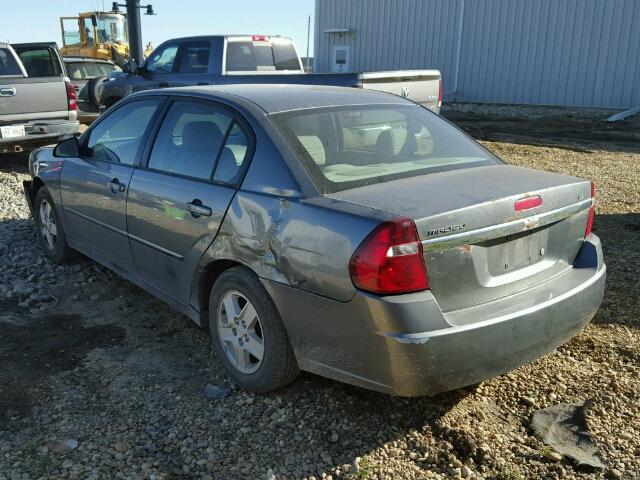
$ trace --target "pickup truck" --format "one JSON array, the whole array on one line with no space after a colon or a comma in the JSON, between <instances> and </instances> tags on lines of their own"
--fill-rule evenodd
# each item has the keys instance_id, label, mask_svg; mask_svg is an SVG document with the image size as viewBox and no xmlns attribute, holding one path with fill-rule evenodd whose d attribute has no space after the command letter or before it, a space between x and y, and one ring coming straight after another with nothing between
<instances>
[{"instance_id":1,"label":"pickup truck","mask_svg":"<svg viewBox=\"0 0 640 480\"><path fill-rule=\"evenodd\" d=\"M16 153L34 149L44 144L55 143L66 136L76 134L79 130L79 123L77 119L77 98L73 87L66 76L65 69L55 43L41 43L9 44L0 42L0 153L12 152Z\"/></svg>"},{"instance_id":2,"label":"pickup truck","mask_svg":"<svg viewBox=\"0 0 640 480\"><path fill-rule=\"evenodd\" d=\"M102 85L99 101L103 107L108 107L133 92L157 88L198 85L247 84L303 84L351 87L377 90L395 94L420 104L438 113L441 105L442 95L441 73L437 70L414 70L356 73L324 73L306 74L292 40L286 37L258 35L215 35L181 38L169 40L158 46L141 66L137 66L134 61L125 66L122 72L112 72Z\"/></svg>"}]
</instances>

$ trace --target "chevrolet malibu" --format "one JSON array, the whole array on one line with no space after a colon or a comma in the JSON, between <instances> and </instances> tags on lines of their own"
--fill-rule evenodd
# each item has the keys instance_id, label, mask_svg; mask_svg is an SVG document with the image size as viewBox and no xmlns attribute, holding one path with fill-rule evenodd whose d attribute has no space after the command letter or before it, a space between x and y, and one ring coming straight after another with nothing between
<instances>
[{"instance_id":1,"label":"chevrolet malibu","mask_svg":"<svg viewBox=\"0 0 640 480\"><path fill-rule=\"evenodd\" d=\"M507 165L462 132L427 109L402 98L378 92L343 88L285 85L236 85L220 87L191 87L142 92L123 99L80 136L30 155L31 180L24 184L43 250L53 262L64 262L80 251L156 296L210 331L214 350L229 375L244 389L265 393L291 382L301 369L366 388L401 396L430 395L471 384L521 366L558 347L580 331L596 312L602 300L606 272L599 238L591 232L594 215L594 183L580 178Z\"/></svg>"}]
</instances>

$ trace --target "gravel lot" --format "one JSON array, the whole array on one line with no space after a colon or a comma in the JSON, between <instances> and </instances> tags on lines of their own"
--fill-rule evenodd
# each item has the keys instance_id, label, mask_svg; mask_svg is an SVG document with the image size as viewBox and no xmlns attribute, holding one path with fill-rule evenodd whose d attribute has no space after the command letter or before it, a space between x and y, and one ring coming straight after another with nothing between
<instances>
[{"instance_id":1,"label":"gravel lot","mask_svg":"<svg viewBox=\"0 0 640 480\"><path fill-rule=\"evenodd\" d=\"M20 186L26 176L25 158L0 158L0 479L222 479L345 478L362 479L475 478L633 478L640 475L640 312L640 149L632 141L640 123L632 120L614 128L589 115L497 108L491 110L455 105L444 112L510 163L594 178L599 191L595 231L602 237L609 272L605 303L586 330L556 352L511 373L470 388L421 399L392 398L303 373L294 384L272 395L252 396L234 388L211 353L207 334L154 298L85 258L65 267L51 266L37 248L34 230ZM530 430L530 416L538 408L584 400L588 428L607 466L603 472L577 466L544 445ZM207 383L229 388L229 397L209 400L203 392Z\"/></svg>"}]
</instances>

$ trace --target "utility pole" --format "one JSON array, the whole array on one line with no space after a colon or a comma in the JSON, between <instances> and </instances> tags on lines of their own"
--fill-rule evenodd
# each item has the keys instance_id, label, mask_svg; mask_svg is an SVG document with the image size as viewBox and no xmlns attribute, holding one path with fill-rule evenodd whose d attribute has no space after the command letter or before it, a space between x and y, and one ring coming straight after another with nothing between
<instances>
[{"instance_id":1,"label":"utility pole","mask_svg":"<svg viewBox=\"0 0 640 480\"><path fill-rule=\"evenodd\" d=\"M126 5L128 29L129 36L130 54L131 58L135 60L138 65L140 65L144 59L143 54L143 49L141 33L140 6L140 0L126 0Z\"/></svg>"},{"instance_id":2,"label":"utility pole","mask_svg":"<svg viewBox=\"0 0 640 480\"><path fill-rule=\"evenodd\" d=\"M311 15L309 15L308 18L307 40L306 57L305 61L306 65L305 68L306 72L309 72L309 57L310 37L310 27Z\"/></svg>"},{"instance_id":3,"label":"utility pole","mask_svg":"<svg viewBox=\"0 0 640 480\"><path fill-rule=\"evenodd\" d=\"M119 6L126 7L130 57L139 65L141 64L144 59L141 31L140 8L145 8L146 10L145 15L155 15L152 4L140 6L140 0L126 0L126 5L120 4L116 1L112 4L112 12L119 12Z\"/></svg>"}]
</instances>

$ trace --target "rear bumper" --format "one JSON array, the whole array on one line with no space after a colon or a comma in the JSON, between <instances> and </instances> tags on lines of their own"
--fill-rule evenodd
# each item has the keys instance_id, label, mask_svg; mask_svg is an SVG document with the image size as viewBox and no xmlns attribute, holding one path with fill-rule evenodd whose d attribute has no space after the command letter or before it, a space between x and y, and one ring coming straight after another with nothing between
<instances>
[{"instance_id":1,"label":"rear bumper","mask_svg":"<svg viewBox=\"0 0 640 480\"><path fill-rule=\"evenodd\" d=\"M52 121L35 121L24 123L26 136L2 139L4 138L0 138L0 153L13 151L14 146L30 147L34 148L40 145L56 142L66 136L71 135L76 135L79 131L80 123L74 120L72 121L66 120Z\"/></svg>"},{"instance_id":2,"label":"rear bumper","mask_svg":"<svg viewBox=\"0 0 640 480\"><path fill-rule=\"evenodd\" d=\"M576 335L593 317L602 301L606 274L599 239L593 234L584 245L573 267L563 274L526 291L475 307L443 314L430 292L390 297L377 297L358 292L350 302L340 303L287 287L265 282L281 314L301 368L316 373L349 383L395 395L408 396L430 395L476 383L519 367L555 349Z\"/></svg>"}]
</instances>

